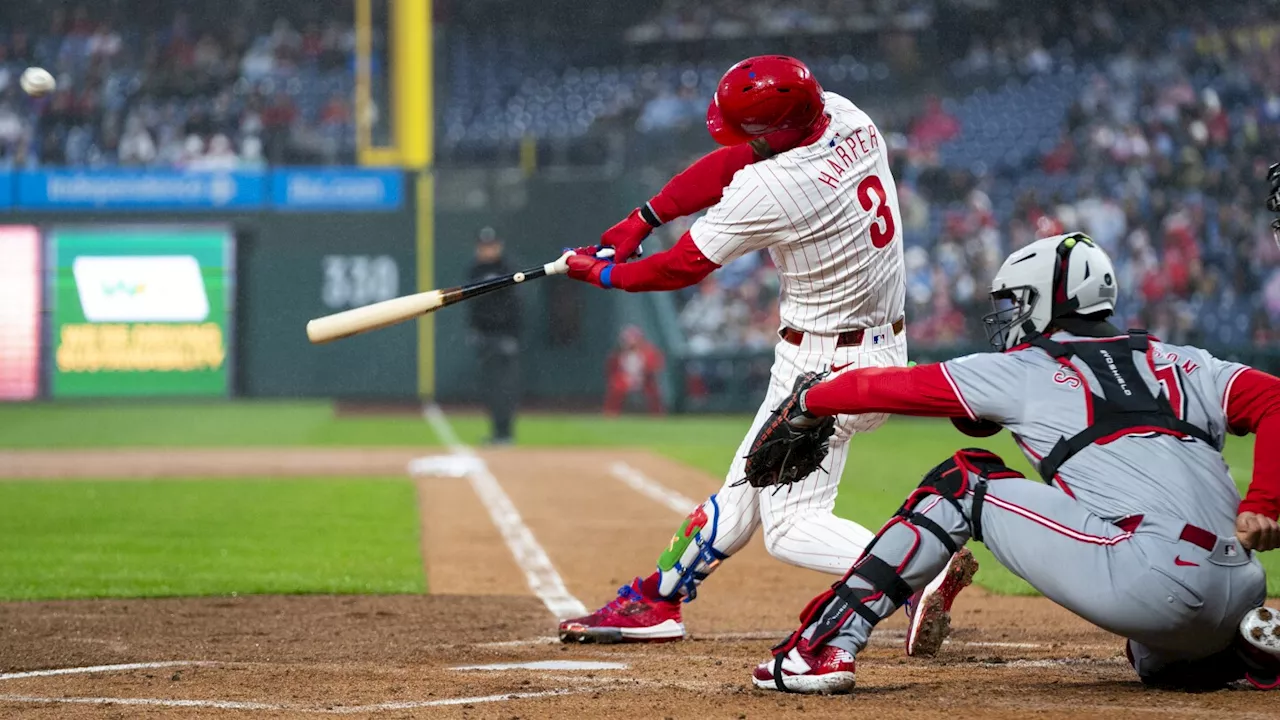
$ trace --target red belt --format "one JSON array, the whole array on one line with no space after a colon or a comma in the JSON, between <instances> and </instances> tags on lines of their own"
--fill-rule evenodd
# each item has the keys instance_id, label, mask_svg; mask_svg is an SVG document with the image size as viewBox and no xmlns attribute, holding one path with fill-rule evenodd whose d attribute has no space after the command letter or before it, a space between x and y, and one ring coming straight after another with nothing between
<instances>
[{"instance_id":1,"label":"red belt","mask_svg":"<svg viewBox=\"0 0 1280 720\"><path fill-rule=\"evenodd\" d=\"M865 333L864 329L841 332L837 337L837 347L857 346L862 344ZM785 341L793 345L800 346L806 333L784 326L779 332L780 337ZM905 318L900 318L891 325L893 336L901 334L905 327Z\"/></svg>"},{"instance_id":2,"label":"red belt","mask_svg":"<svg viewBox=\"0 0 1280 720\"><path fill-rule=\"evenodd\" d=\"M1215 549L1218 538L1214 533L1199 527L1189 524L1185 524L1178 538L1211 552ZM1127 532L1133 532L1138 528L1144 517L1143 515L1134 515L1122 519L1114 523L1118 527Z\"/></svg>"}]
</instances>

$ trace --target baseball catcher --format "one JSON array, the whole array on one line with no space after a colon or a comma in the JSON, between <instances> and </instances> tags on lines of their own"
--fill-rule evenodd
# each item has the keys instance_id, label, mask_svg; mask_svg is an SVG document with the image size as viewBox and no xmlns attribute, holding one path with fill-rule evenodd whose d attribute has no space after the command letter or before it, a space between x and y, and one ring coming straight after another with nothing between
<instances>
[{"instance_id":1,"label":"baseball catcher","mask_svg":"<svg viewBox=\"0 0 1280 720\"><path fill-rule=\"evenodd\" d=\"M779 336L770 381L756 416L728 470L723 487L691 511L658 558L654 570L618 590L617 597L592 614L562 621L558 632L565 642L660 642L685 638L681 606L695 598L702 582L762 529L767 552L786 563L838 575L860 556L873 535L867 528L832 513L852 435L874 430L886 420L883 414L845 415L817 422L805 433L785 434L799 420L785 404L796 376L830 371L836 377L849 368L899 366L907 364L904 310L905 289L900 214L886 146L874 121L850 100L823 90L806 65L794 58L772 55L746 59L727 70L707 111L707 128L719 147L670 180L658 194L603 234L600 245L614 249L611 261L599 258L599 247L583 248L568 259L570 277L600 288L633 292L676 290L699 283L718 268L744 255L767 249L778 268L781 286ZM966 550L912 604L922 609L906 640L907 654L931 654L941 645L948 626L936 620L970 579L977 565ZM706 210L670 250L632 260L641 242L656 226ZM784 492L760 492L759 486L789 482Z\"/></svg>"},{"instance_id":2,"label":"baseball catcher","mask_svg":"<svg viewBox=\"0 0 1280 720\"><path fill-rule=\"evenodd\" d=\"M1255 553L1280 548L1280 379L1240 364L1224 361L1199 348L1167 344L1141 331L1122 332L1109 323L1117 297L1116 275L1109 257L1085 235L1067 234L1037 241L1008 257L990 287L996 310L985 318L994 352L911 368L858 369L813 385L801 382L783 406L792 408L784 429L767 431L761 445L817 430L829 415L876 412L958 418L962 429L980 435L1006 428L1038 472L1039 481L1027 479L990 451L962 449L928 473L841 581L806 606L799 628L753 674L759 688L806 693L845 692L854 687L855 659L877 624L939 572L970 538L984 543L1001 563L1053 601L1107 631L1126 637L1128 659L1145 684L1203 690L1242 679L1262 689L1280 688L1280 611L1265 608L1266 578ZM1257 433L1253 481L1242 501L1221 454L1226 434ZM772 456L777 471L761 467L759 475L784 484L792 479Z\"/></svg>"}]
</instances>

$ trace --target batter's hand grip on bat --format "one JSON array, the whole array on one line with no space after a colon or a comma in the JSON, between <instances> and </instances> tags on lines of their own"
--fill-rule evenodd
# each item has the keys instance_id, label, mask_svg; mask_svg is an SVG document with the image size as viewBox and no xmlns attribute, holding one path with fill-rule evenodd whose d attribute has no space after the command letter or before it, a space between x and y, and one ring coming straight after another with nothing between
<instances>
[{"instance_id":1,"label":"batter's hand grip on bat","mask_svg":"<svg viewBox=\"0 0 1280 720\"><path fill-rule=\"evenodd\" d=\"M311 343L320 344L393 325L432 311L444 305L444 294L440 289L392 299L314 319L307 323L306 332Z\"/></svg>"}]
</instances>

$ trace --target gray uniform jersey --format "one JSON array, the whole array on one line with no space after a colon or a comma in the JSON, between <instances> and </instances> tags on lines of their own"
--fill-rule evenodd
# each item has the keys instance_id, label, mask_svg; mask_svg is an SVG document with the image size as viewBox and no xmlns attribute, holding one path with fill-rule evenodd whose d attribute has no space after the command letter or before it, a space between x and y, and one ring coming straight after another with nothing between
<instances>
[{"instance_id":1,"label":"gray uniform jersey","mask_svg":"<svg viewBox=\"0 0 1280 720\"><path fill-rule=\"evenodd\" d=\"M1265 573L1255 557L1241 548L1233 530L1240 497L1219 451L1228 428L1225 401L1244 366L1219 360L1200 349L1152 343L1147 362L1133 363L1147 389L1129 387L1135 378L1119 369L1109 347L1092 354L1099 368L1117 367L1105 386L1114 394L1164 393L1178 416L1209 436L1214 444L1132 428L1089 445L1061 464L1051 486L995 470L990 480L972 464L939 467L930 473L939 497L914 495L906 512L887 523L845 581L847 591L811 608L802 633L811 641L831 643L855 654L865 646L876 621L891 614L902 601L901 590L884 583L885 570L896 573L909 590L920 590L945 566L954 548L977 536L1002 564L1052 600L1098 626L1129 639L1129 653L1139 675L1151 679L1182 662L1220 663L1244 614L1263 603L1266 589ZM1107 424L1106 404L1094 395L1103 385L1081 358L1073 358L1074 370L1036 347L1000 354L979 354L943 363L943 371L971 418L996 422L1011 430L1028 459L1038 466L1060 440ZM949 503L945 478L956 469L966 473L967 481ZM1092 340L1059 332L1051 339L1059 343L1078 343ZM850 597L865 605L855 613ZM1113 346L1131 353L1128 341Z\"/></svg>"},{"instance_id":2,"label":"gray uniform jersey","mask_svg":"<svg viewBox=\"0 0 1280 720\"><path fill-rule=\"evenodd\" d=\"M1097 515L1110 520L1145 513L1179 518L1223 536L1232 535L1240 497L1219 449L1194 440L1150 433L1126 435L1112 441L1091 445L1063 465L1053 482ZM1036 467L1060 439L1072 437L1093 423L1091 389L1100 387L1089 366L1075 361L1076 372L1062 365L1039 348L1031 347L1011 352L976 354L944 363L943 367L971 418L995 421L1010 430L1026 456ZM1164 392L1181 418L1207 431L1221 446L1228 430L1225 403L1232 383L1247 367L1220 360L1198 348L1152 342L1152 365L1139 365L1140 374L1154 393ZM1089 340L1059 332L1051 338L1060 343Z\"/></svg>"}]
</instances>

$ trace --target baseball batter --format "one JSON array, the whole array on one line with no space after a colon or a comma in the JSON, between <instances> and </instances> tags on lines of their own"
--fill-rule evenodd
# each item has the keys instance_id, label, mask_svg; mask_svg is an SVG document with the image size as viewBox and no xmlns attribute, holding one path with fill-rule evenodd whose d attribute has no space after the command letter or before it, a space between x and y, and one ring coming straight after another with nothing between
<instances>
[{"instance_id":1,"label":"baseball batter","mask_svg":"<svg viewBox=\"0 0 1280 720\"><path fill-rule=\"evenodd\" d=\"M721 266L750 252L769 250L781 276L780 333L770 385L754 423L730 467L724 487L691 512L658 560L656 572L620 589L618 598L590 616L563 621L559 636L566 642L666 641L685 637L680 602L694 599L699 585L721 562L742 548L761 525L767 551L785 562L829 573L843 573L873 538L866 528L831 514L852 434L873 430L885 421L882 413L841 415L827 465L782 493L763 493L743 484L743 458L759 428L790 391L791 379L806 371L905 366L903 253L897 195L882 135L869 116L844 97L823 91L803 62L782 55L746 59L727 71L709 108L707 124L713 138L726 147L707 155L672 180L655 198L603 235L601 244L615 248L614 262L596 258L598 248L585 248L569 259L570 276L597 286L635 292L678 289L694 285ZM669 251L626 263L654 226L710 208ZM971 555L962 552L955 560L954 572L942 575L917 602L941 610L970 579L974 567ZM943 637L912 634L907 652L936 650Z\"/></svg>"},{"instance_id":2,"label":"baseball batter","mask_svg":"<svg viewBox=\"0 0 1280 720\"><path fill-rule=\"evenodd\" d=\"M1127 638L1128 658L1144 683L1163 686L1206 689L1244 678L1260 688L1280 688L1280 612L1262 607L1267 583L1255 553L1280 547L1280 379L1196 348L1166 344L1140 331L1121 332L1106 321L1116 308L1116 275L1108 256L1083 234L1039 240L1009 256L991 285L997 311L985 318L996 352L913 368L855 370L796 392L791 428L834 414L894 413L957 418L960 429L980 437L1007 427L1044 482L1026 479L987 450L962 450L929 473L846 576L806 608L801 627L753 672L757 687L797 692L842 692L854 687L855 657L866 645L873 628L923 585L971 538L983 542L1000 562L1047 597L1103 629ZM1221 454L1226 433L1257 433L1253 480L1243 502Z\"/></svg>"}]
</instances>

